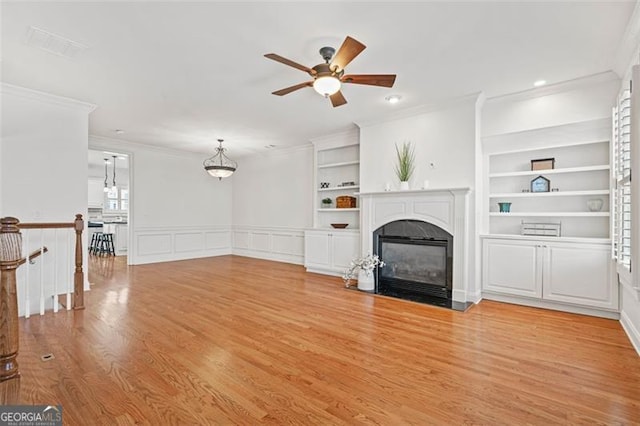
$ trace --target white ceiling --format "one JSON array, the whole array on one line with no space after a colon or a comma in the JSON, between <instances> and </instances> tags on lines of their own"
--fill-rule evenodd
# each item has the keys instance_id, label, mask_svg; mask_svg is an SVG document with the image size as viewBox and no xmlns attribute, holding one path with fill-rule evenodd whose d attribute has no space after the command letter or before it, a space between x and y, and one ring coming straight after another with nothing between
<instances>
[{"instance_id":1,"label":"white ceiling","mask_svg":"<svg viewBox=\"0 0 640 426\"><path fill-rule=\"evenodd\" d=\"M213 152L216 138L225 138L231 157L264 150L265 145L287 146L306 143L312 138L349 129L355 121L379 117L392 110L414 107L482 91L489 97L529 89L538 78L554 83L613 69L623 33L634 8L635 0L611 2L361 2L260 2L256 3L238 2L100 2L96 3L2 2L2 81L99 105L90 118L90 134L199 152ZM270 92L310 79L305 73L262 57L266 53L276 53L310 67L322 61L317 49L326 45L337 47L348 34L369 47L347 67L347 73L394 73L398 75L394 89L349 85L342 90L349 104L335 109L309 87L280 98ZM88 46L86 50L72 59L46 52L25 43L31 25ZM394 107L383 100L388 94L401 94L403 101ZM114 129L124 129L126 134L116 135Z\"/></svg>"}]
</instances>

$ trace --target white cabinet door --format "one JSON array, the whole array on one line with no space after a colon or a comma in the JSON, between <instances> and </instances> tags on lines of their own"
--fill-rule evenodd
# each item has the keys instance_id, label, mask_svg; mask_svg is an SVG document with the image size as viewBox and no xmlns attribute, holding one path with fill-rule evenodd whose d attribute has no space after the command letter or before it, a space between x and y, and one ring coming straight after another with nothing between
<instances>
[{"instance_id":1,"label":"white cabinet door","mask_svg":"<svg viewBox=\"0 0 640 426\"><path fill-rule=\"evenodd\" d=\"M540 258L541 254L540 249L535 242L492 239L484 239L483 244L483 290L514 295L540 298L542 294L542 274Z\"/></svg>"},{"instance_id":2,"label":"white cabinet door","mask_svg":"<svg viewBox=\"0 0 640 426\"><path fill-rule=\"evenodd\" d=\"M305 231L305 267L313 267L326 268L330 267L330 236L328 232Z\"/></svg>"},{"instance_id":3,"label":"white cabinet door","mask_svg":"<svg viewBox=\"0 0 640 426\"><path fill-rule=\"evenodd\" d=\"M549 243L545 246L545 255L543 285L543 299L609 309L618 309L618 298L617 287L611 278L612 264L610 246L593 244Z\"/></svg>"},{"instance_id":4,"label":"white cabinet door","mask_svg":"<svg viewBox=\"0 0 640 426\"><path fill-rule=\"evenodd\" d=\"M128 224L116 224L116 234L115 236L116 246L115 248L118 253L126 252L128 247Z\"/></svg>"},{"instance_id":5,"label":"white cabinet door","mask_svg":"<svg viewBox=\"0 0 640 426\"><path fill-rule=\"evenodd\" d=\"M349 268L350 262L354 259L359 256L360 248L359 234L348 234L332 233L331 237L332 243L332 266L337 269L343 271Z\"/></svg>"},{"instance_id":6,"label":"white cabinet door","mask_svg":"<svg viewBox=\"0 0 640 426\"><path fill-rule=\"evenodd\" d=\"M102 208L104 201L104 182L100 180L94 179L88 179L88 206L94 208Z\"/></svg>"}]
</instances>

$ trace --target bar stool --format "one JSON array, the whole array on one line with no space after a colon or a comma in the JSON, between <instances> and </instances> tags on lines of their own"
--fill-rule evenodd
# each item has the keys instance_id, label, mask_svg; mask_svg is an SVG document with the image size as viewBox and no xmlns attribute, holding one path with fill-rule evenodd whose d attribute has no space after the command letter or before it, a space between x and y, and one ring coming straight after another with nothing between
<instances>
[{"instance_id":1,"label":"bar stool","mask_svg":"<svg viewBox=\"0 0 640 426\"><path fill-rule=\"evenodd\" d=\"M102 233L100 241L100 253L109 256L115 256L115 250L113 238L113 233Z\"/></svg>"},{"instance_id":2,"label":"bar stool","mask_svg":"<svg viewBox=\"0 0 640 426\"><path fill-rule=\"evenodd\" d=\"M103 232L95 232L92 236L92 238L89 247L89 254L94 254L94 255L98 254L100 246L100 241L102 233Z\"/></svg>"}]
</instances>

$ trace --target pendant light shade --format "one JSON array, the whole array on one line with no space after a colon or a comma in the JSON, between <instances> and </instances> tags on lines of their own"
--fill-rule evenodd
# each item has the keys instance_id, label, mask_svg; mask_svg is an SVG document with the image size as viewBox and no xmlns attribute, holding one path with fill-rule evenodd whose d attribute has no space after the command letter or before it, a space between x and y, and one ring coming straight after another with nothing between
<instances>
[{"instance_id":1,"label":"pendant light shade","mask_svg":"<svg viewBox=\"0 0 640 426\"><path fill-rule=\"evenodd\" d=\"M111 191L115 191L117 190L116 179L116 158L117 158L114 154L113 159L113 179Z\"/></svg>"},{"instance_id":2,"label":"pendant light shade","mask_svg":"<svg viewBox=\"0 0 640 426\"><path fill-rule=\"evenodd\" d=\"M106 157L104 160L105 168L105 175L104 186L103 190L105 193L109 191L108 182L108 173L107 168L109 161Z\"/></svg>"},{"instance_id":3,"label":"pendant light shade","mask_svg":"<svg viewBox=\"0 0 640 426\"><path fill-rule=\"evenodd\" d=\"M219 145L216 149L216 153L212 157L208 158L203 162L204 168L211 176L219 178L219 180L231 176L237 168L237 163L226 156L225 153L226 149L222 147L223 139L218 139Z\"/></svg>"}]
</instances>

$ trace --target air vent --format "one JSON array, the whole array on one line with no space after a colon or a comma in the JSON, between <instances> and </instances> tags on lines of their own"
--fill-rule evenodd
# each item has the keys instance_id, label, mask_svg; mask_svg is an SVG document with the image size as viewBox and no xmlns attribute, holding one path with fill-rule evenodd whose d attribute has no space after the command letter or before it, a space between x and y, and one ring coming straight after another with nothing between
<instances>
[{"instance_id":1,"label":"air vent","mask_svg":"<svg viewBox=\"0 0 640 426\"><path fill-rule=\"evenodd\" d=\"M26 43L31 46L39 48L50 53L69 58L75 58L85 50L87 46L55 34L49 32L33 26L31 26L27 32Z\"/></svg>"}]
</instances>

